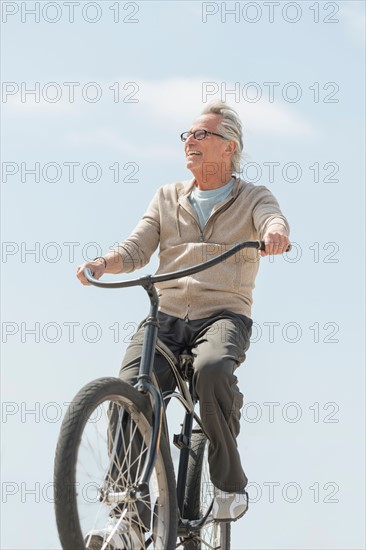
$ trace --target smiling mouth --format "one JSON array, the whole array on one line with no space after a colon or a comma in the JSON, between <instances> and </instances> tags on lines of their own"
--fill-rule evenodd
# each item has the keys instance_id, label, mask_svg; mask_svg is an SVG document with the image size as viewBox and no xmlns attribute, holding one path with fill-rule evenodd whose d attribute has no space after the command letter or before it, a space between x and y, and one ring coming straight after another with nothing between
<instances>
[{"instance_id":1,"label":"smiling mouth","mask_svg":"<svg viewBox=\"0 0 366 550\"><path fill-rule=\"evenodd\" d=\"M197 151L190 151L185 155L188 157L195 156L199 156L203 154Z\"/></svg>"}]
</instances>

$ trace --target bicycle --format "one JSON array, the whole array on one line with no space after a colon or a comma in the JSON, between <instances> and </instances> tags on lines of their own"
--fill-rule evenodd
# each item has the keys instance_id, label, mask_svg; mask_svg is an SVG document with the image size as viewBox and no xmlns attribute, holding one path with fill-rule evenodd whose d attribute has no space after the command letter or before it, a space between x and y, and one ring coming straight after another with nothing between
<instances>
[{"instance_id":1,"label":"bicycle","mask_svg":"<svg viewBox=\"0 0 366 550\"><path fill-rule=\"evenodd\" d=\"M217 522L212 519L213 489L209 476L207 457L208 442L202 422L196 412L192 386L193 358L187 351L180 358L180 365L166 346L157 339L159 301L155 283L191 275L218 264L244 248L265 249L262 241L246 241L205 262L180 271L154 276L148 275L126 281L104 282L94 279L90 270L85 270L85 277L95 286L106 288L123 288L140 285L145 289L150 299L150 312L145 321L144 340L139 374L136 386L132 386L117 378L102 378L92 381L80 390L70 405L63 421L55 455L55 510L58 531L63 550L93 549L88 533L97 526L103 526L107 519L118 511L118 515L130 531L138 534L139 546L144 549L167 550L178 548L197 550L201 548L230 550L230 522ZM173 441L179 450L179 463L176 483L170 447L165 404L175 397L185 410L180 433L174 435ZM161 393L153 373L154 351L161 353L169 363L177 382L177 390ZM103 542L102 550L112 550L113 531ZM130 543L126 531L126 549L137 548Z\"/></svg>"}]
</instances>

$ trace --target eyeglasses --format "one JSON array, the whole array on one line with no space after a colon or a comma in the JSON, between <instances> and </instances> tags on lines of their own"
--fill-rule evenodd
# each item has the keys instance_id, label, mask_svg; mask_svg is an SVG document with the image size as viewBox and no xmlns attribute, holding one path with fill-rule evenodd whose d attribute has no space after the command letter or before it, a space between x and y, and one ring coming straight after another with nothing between
<instances>
[{"instance_id":1,"label":"eyeglasses","mask_svg":"<svg viewBox=\"0 0 366 550\"><path fill-rule=\"evenodd\" d=\"M207 135L214 135L222 138L225 139L225 137L220 134L208 131L203 129L200 129L193 132L183 132L180 136L182 142L186 142L190 135L193 135L194 139L199 140L201 140L207 137Z\"/></svg>"}]
</instances>

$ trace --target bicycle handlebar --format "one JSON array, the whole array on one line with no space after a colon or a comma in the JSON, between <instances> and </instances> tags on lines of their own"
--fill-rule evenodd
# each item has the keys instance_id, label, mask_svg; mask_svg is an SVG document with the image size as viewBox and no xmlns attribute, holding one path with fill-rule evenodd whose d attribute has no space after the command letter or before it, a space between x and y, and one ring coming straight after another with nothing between
<instances>
[{"instance_id":1,"label":"bicycle handlebar","mask_svg":"<svg viewBox=\"0 0 366 550\"><path fill-rule=\"evenodd\" d=\"M235 245L227 251L205 262L179 271L156 275L147 275L137 278L125 281L104 281L104 282L94 279L91 269L87 268L84 271L85 277L92 285L103 288L123 288L135 286L144 286L156 283L175 279L188 276L199 272L209 268L225 260L244 248L255 248L259 250L265 250L265 243L262 241L245 241L236 245Z\"/></svg>"}]
</instances>

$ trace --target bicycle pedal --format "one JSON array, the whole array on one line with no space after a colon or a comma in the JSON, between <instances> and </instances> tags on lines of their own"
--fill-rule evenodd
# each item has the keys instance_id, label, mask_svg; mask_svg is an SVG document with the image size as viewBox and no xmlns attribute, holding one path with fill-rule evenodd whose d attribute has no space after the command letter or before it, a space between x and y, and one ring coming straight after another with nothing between
<instances>
[{"instance_id":1,"label":"bicycle pedal","mask_svg":"<svg viewBox=\"0 0 366 550\"><path fill-rule=\"evenodd\" d=\"M190 442L189 437L181 433L182 434L174 434L173 437L173 442L175 446L179 449L185 448L189 447Z\"/></svg>"}]
</instances>

